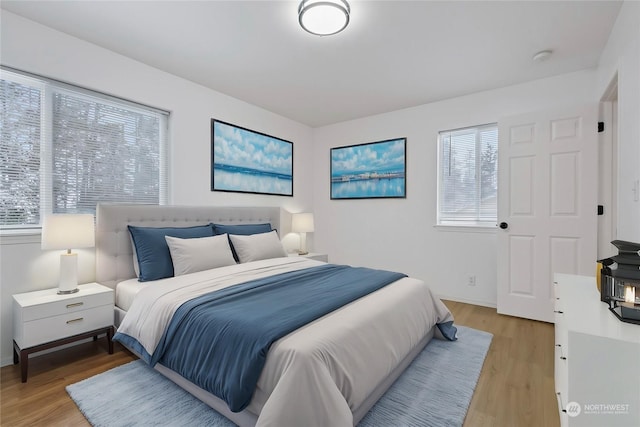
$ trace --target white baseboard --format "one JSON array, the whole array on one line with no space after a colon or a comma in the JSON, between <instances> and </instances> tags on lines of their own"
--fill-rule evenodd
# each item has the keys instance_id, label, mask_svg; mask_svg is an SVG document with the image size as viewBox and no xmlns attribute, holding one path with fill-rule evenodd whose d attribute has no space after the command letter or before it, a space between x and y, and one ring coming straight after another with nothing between
<instances>
[{"instance_id":1,"label":"white baseboard","mask_svg":"<svg viewBox=\"0 0 640 427\"><path fill-rule=\"evenodd\" d=\"M0 360L0 367L8 366L13 364L13 358L12 356L10 357L4 358Z\"/></svg>"},{"instance_id":2,"label":"white baseboard","mask_svg":"<svg viewBox=\"0 0 640 427\"><path fill-rule=\"evenodd\" d=\"M443 295L438 295L438 298L445 300L447 300L464 303L492 308L497 308L497 304L495 302L491 302L478 300L471 300L463 298L451 296Z\"/></svg>"}]
</instances>

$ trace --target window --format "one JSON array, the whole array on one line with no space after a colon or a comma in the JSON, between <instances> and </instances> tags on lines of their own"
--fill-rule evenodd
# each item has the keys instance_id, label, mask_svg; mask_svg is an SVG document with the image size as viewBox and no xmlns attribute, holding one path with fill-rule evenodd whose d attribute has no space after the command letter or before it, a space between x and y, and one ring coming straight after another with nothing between
<instances>
[{"instance_id":1,"label":"window","mask_svg":"<svg viewBox=\"0 0 640 427\"><path fill-rule=\"evenodd\" d=\"M0 229L38 227L45 213L94 213L97 202L119 202L161 204L166 203L166 141L168 113L70 85L9 70L2 68L0 78Z\"/></svg>"},{"instance_id":2,"label":"window","mask_svg":"<svg viewBox=\"0 0 640 427\"><path fill-rule=\"evenodd\" d=\"M497 218L497 173L498 151L498 134L497 123L441 132L439 134L438 190L438 225L462 225L495 226Z\"/></svg>"}]
</instances>

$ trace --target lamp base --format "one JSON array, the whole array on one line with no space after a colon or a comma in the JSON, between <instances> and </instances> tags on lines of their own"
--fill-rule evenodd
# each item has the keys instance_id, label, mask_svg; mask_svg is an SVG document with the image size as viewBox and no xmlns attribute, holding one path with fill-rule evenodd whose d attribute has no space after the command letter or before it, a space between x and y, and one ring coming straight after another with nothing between
<instances>
[{"instance_id":1,"label":"lamp base","mask_svg":"<svg viewBox=\"0 0 640 427\"><path fill-rule=\"evenodd\" d=\"M623 306L617 305L613 306L615 307L610 307L609 309L619 320L623 322L635 324L640 325L640 317L630 316L626 309L624 313L623 314L622 307Z\"/></svg>"},{"instance_id":2,"label":"lamp base","mask_svg":"<svg viewBox=\"0 0 640 427\"><path fill-rule=\"evenodd\" d=\"M633 303L622 302L619 304L622 317L629 319L634 319L632 320L640 321L640 305L636 305Z\"/></svg>"},{"instance_id":3,"label":"lamp base","mask_svg":"<svg viewBox=\"0 0 640 427\"><path fill-rule=\"evenodd\" d=\"M298 251L299 256L300 255L306 255L310 252L307 251L306 238L306 232L300 232L300 247Z\"/></svg>"},{"instance_id":4,"label":"lamp base","mask_svg":"<svg viewBox=\"0 0 640 427\"><path fill-rule=\"evenodd\" d=\"M62 295L74 293L78 291L77 284L78 286L77 273L77 254L73 253L68 253L60 255L60 279L58 289L58 294Z\"/></svg>"}]
</instances>

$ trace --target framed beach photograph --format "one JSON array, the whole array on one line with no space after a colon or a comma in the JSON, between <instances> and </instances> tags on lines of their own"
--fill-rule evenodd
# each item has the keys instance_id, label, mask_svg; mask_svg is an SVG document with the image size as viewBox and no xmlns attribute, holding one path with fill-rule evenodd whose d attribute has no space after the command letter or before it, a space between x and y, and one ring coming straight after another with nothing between
<instances>
[{"instance_id":1,"label":"framed beach photograph","mask_svg":"<svg viewBox=\"0 0 640 427\"><path fill-rule=\"evenodd\" d=\"M406 137L356 145L332 148L330 152L331 199L401 198L406 198Z\"/></svg>"},{"instance_id":2,"label":"framed beach photograph","mask_svg":"<svg viewBox=\"0 0 640 427\"><path fill-rule=\"evenodd\" d=\"M218 120L212 118L211 123L212 145L212 162L211 191L218 191L293 196L293 143L288 141Z\"/></svg>"}]
</instances>

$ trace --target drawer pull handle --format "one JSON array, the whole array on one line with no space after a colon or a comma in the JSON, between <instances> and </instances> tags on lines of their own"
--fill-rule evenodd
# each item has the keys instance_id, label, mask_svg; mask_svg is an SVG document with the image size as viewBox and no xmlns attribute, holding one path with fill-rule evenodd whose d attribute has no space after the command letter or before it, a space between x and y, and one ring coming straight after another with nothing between
<instances>
[{"instance_id":1,"label":"drawer pull handle","mask_svg":"<svg viewBox=\"0 0 640 427\"><path fill-rule=\"evenodd\" d=\"M562 398L561 392L557 392L557 398L559 401L559 405L561 409L562 412L565 413L567 412L564 406Z\"/></svg>"},{"instance_id":2,"label":"drawer pull handle","mask_svg":"<svg viewBox=\"0 0 640 427\"><path fill-rule=\"evenodd\" d=\"M561 344L556 344L555 346L559 348L561 353L560 360L567 360L567 359L564 355L563 349Z\"/></svg>"},{"instance_id":3,"label":"drawer pull handle","mask_svg":"<svg viewBox=\"0 0 640 427\"><path fill-rule=\"evenodd\" d=\"M81 321L84 319L82 317L80 318L69 320L65 323L69 324Z\"/></svg>"},{"instance_id":4,"label":"drawer pull handle","mask_svg":"<svg viewBox=\"0 0 640 427\"><path fill-rule=\"evenodd\" d=\"M558 310L554 310L554 313L563 314L563 311Z\"/></svg>"},{"instance_id":5,"label":"drawer pull handle","mask_svg":"<svg viewBox=\"0 0 640 427\"><path fill-rule=\"evenodd\" d=\"M67 304L66 307L67 309L75 307L81 306L85 303L81 302L77 302L79 303Z\"/></svg>"}]
</instances>

